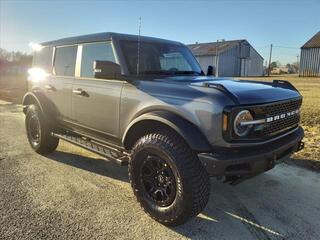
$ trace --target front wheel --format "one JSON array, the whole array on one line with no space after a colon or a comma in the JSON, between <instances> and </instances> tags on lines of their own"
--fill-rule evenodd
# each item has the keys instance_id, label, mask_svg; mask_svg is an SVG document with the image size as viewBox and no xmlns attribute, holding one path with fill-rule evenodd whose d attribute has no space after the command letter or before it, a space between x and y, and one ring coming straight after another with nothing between
<instances>
[{"instance_id":1,"label":"front wheel","mask_svg":"<svg viewBox=\"0 0 320 240\"><path fill-rule=\"evenodd\" d=\"M201 212L208 202L210 190L210 184L209 177L196 155L179 135L172 132L163 131L165 132L148 134L137 141L132 150L131 160L129 163L129 175L131 184L135 195L144 210L153 218L160 223L171 226L179 225L185 222L190 218L195 216Z\"/></svg>"},{"instance_id":2,"label":"front wheel","mask_svg":"<svg viewBox=\"0 0 320 240\"><path fill-rule=\"evenodd\" d=\"M38 153L43 154L47 154L53 152L57 147L60 139L51 136L52 129L51 125L45 119L43 115L38 106L34 105L29 105L26 114L25 124L27 135L28 140L32 148Z\"/></svg>"}]
</instances>

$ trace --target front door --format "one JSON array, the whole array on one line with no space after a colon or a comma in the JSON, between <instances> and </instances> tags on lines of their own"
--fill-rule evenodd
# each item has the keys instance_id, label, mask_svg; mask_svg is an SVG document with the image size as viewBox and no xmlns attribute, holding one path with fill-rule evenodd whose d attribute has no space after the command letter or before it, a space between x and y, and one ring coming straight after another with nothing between
<instances>
[{"instance_id":1,"label":"front door","mask_svg":"<svg viewBox=\"0 0 320 240\"><path fill-rule=\"evenodd\" d=\"M106 134L112 137L118 137L119 127L119 120L120 98L121 92L123 85L123 81L118 80L96 79L94 77L93 64L95 60L111 61L116 62L111 42L100 42L98 43L91 43L80 45L78 49L79 60L81 62L79 69L78 75L75 79L73 85L72 102L73 118L73 122L83 128L87 129L88 131Z\"/></svg>"}]
</instances>

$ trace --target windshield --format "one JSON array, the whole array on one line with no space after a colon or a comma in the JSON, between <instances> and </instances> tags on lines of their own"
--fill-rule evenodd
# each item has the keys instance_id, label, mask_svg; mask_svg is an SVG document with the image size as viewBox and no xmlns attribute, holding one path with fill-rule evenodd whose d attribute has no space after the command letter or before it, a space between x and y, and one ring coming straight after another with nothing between
<instances>
[{"instance_id":1,"label":"windshield","mask_svg":"<svg viewBox=\"0 0 320 240\"><path fill-rule=\"evenodd\" d=\"M199 65L196 60L187 47L180 45L156 42L148 42L140 41L139 64L139 75L157 74L164 75L201 75L201 69ZM138 53L138 41L126 40L120 41L120 46L124 55L130 74L137 75Z\"/></svg>"}]
</instances>

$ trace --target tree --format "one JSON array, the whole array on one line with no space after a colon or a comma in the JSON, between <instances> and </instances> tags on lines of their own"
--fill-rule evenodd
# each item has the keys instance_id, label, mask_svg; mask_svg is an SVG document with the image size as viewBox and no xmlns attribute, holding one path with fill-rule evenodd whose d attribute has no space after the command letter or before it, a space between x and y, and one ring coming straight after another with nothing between
<instances>
[{"instance_id":1,"label":"tree","mask_svg":"<svg viewBox=\"0 0 320 240\"><path fill-rule=\"evenodd\" d=\"M278 67L278 63L276 62L271 62L270 67L272 71L273 69Z\"/></svg>"}]
</instances>

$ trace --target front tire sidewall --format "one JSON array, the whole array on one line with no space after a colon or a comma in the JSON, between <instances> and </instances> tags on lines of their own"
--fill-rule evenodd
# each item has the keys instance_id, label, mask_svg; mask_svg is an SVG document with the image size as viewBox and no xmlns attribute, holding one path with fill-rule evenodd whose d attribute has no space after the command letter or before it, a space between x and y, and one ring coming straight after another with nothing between
<instances>
[{"instance_id":1,"label":"front tire sidewall","mask_svg":"<svg viewBox=\"0 0 320 240\"><path fill-rule=\"evenodd\" d=\"M132 150L131 159L129 163L129 178L136 197L141 206L152 218L161 223L168 226L176 226L181 224L200 213L208 202L210 191L210 182L209 177L196 155L179 135L168 131L158 133L148 134L138 140ZM166 161L175 177L176 189L176 194L175 198L171 204L165 207L161 207L160 205L146 197L148 193L142 185L141 172L140 171L145 155L154 155Z\"/></svg>"},{"instance_id":2,"label":"front tire sidewall","mask_svg":"<svg viewBox=\"0 0 320 240\"><path fill-rule=\"evenodd\" d=\"M179 171L173 160L168 153L157 147L152 145L146 145L137 152L132 156L131 169L131 176L133 188L139 201L144 209L153 217L157 219L163 219L164 223L173 221L180 215L185 204L183 197L184 197L184 192L182 179L179 173ZM148 198L143 186L142 180L140 176L141 164L142 166L145 157L150 154L155 155L165 160L170 167L174 175L175 179L176 191L174 200L169 206L163 207L159 206Z\"/></svg>"}]
</instances>

